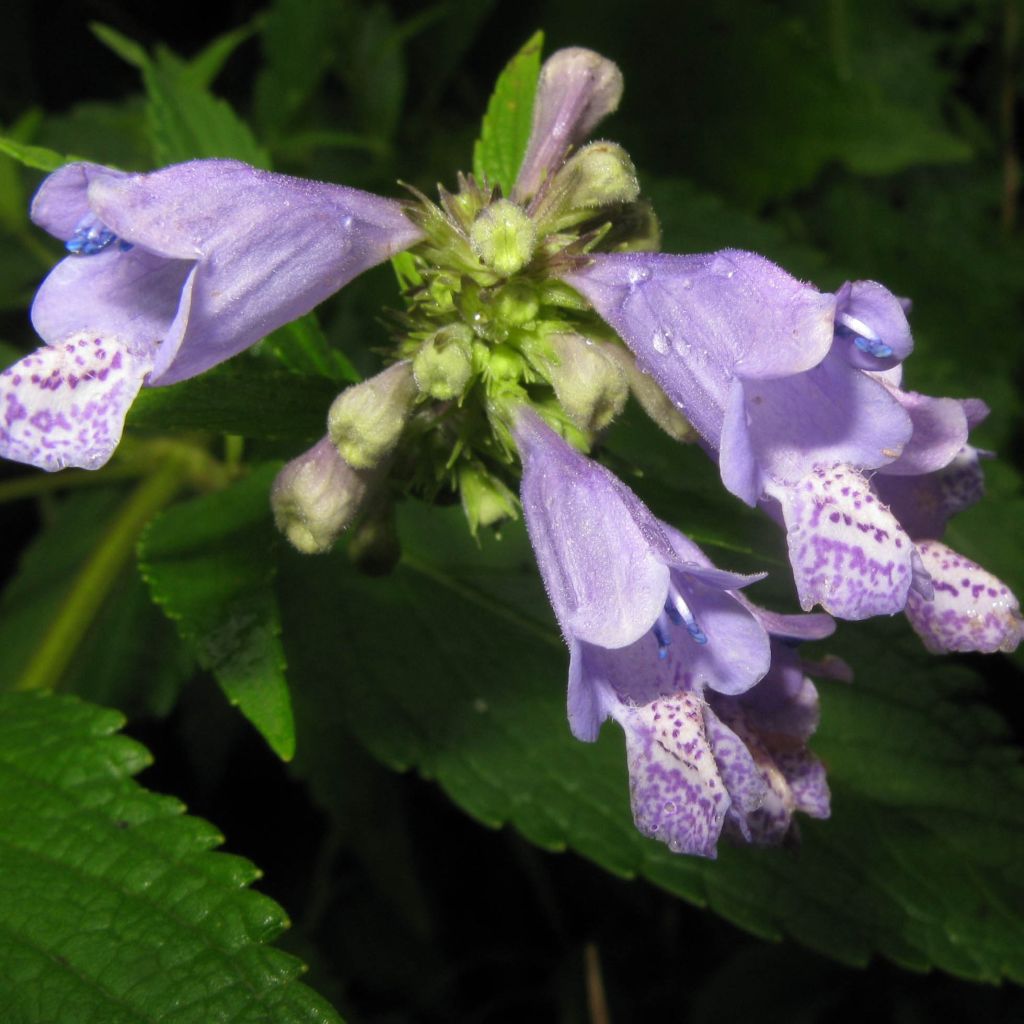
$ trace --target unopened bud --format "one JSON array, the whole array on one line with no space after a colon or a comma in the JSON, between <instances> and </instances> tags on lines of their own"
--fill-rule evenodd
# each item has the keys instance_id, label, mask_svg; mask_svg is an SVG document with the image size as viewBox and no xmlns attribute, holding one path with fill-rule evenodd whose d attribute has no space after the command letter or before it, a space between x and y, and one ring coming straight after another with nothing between
<instances>
[{"instance_id":1,"label":"unopened bud","mask_svg":"<svg viewBox=\"0 0 1024 1024\"><path fill-rule=\"evenodd\" d=\"M576 333L557 333L546 338L556 358L549 366L549 376L559 402L567 414L580 429L589 432L598 431L609 425L624 407L629 392L626 379L617 364L606 358L599 346Z\"/></svg>"},{"instance_id":2,"label":"unopened bud","mask_svg":"<svg viewBox=\"0 0 1024 1024\"><path fill-rule=\"evenodd\" d=\"M415 355L412 365L416 383L420 391L438 400L445 401L461 396L467 387L473 371L472 331L464 324L452 324L440 330L425 341Z\"/></svg>"},{"instance_id":3,"label":"unopened bud","mask_svg":"<svg viewBox=\"0 0 1024 1024\"><path fill-rule=\"evenodd\" d=\"M622 370L631 392L648 416L673 439L681 443L691 443L697 439L697 433L689 422L661 389L653 378L639 369L632 354L620 345L613 343L603 343L602 352Z\"/></svg>"},{"instance_id":4,"label":"unopened bud","mask_svg":"<svg viewBox=\"0 0 1024 1024\"><path fill-rule=\"evenodd\" d=\"M459 469L459 488L462 504L471 532L475 536L480 527L490 527L505 519L517 519L517 501L513 493L499 480L478 464L466 464Z\"/></svg>"},{"instance_id":5,"label":"unopened bud","mask_svg":"<svg viewBox=\"0 0 1024 1024\"><path fill-rule=\"evenodd\" d=\"M532 258L536 240L535 224L520 207L509 200L500 199L483 209L474 222L470 232L470 240L474 250L484 264L501 276L509 276L521 270Z\"/></svg>"},{"instance_id":6,"label":"unopened bud","mask_svg":"<svg viewBox=\"0 0 1024 1024\"><path fill-rule=\"evenodd\" d=\"M540 200L534 214L542 235L558 230L593 215L594 211L604 207L634 202L639 194L639 185L633 163L622 147L611 142L595 142L578 151L556 174Z\"/></svg>"},{"instance_id":7,"label":"unopened bud","mask_svg":"<svg viewBox=\"0 0 1024 1024\"><path fill-rule=\"evenodd\" d=\"M299 551L309 554L326 552L359 512L375 474L354 469L342 458L329 438L325 437L309 450L286 464L273 482L270 499L276 526Z\"/></svg>"},{"instance_id":8,"label":"unopened bud","mask_svg":"<svg viewBox=\"0 0 1024 1024\"><path fill-rule=\"evenodd\" d=\"M335 399L328 413L328 433L344 460L356 469L367 469L377 466L396 446L418 392L410 363L404 360L361 383L348 388Z\"/></svg>"}]
</instances>

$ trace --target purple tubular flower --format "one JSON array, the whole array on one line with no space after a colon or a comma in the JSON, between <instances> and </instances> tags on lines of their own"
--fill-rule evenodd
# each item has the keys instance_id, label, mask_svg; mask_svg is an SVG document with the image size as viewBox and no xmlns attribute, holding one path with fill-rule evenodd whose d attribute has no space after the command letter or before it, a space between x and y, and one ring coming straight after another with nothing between
<instances>
[{"instance_id":1,"label":"purple tubular flower","mask_svg":"<svg viewBox=\"0 0 1024 1024\"><path fill-rule=\"evenodd\" d=\"M623 88L622 74L615 64L595 52L582 48L567 48L555 52L545 62L540 72L534 104L531 136L511 196L514 201L523 202L531 197L564 161L568 153L586 139L600 121L618 107Z\"/></svg>"},{"instance_id":2,"label":"purple tubular flower","mask_svg":"<svg viewBox=\"0 0 1024 1024\"><path fill-rule=\"evenodd\" d=\"M520 411L514 433L523 461L522 502L529 533L545 585L570 651L568 713L571 730L579 740L594 741L603 721L613 717L625 731L634 819L640 832L664 840L672 850L714 857L718 838L733 803L742 808L744 822L768 796L764 772L739 738L709 710L705 692L735 698L748 693L769 672L772 651L767 629L807 639L825 635L834 627L828 616L778 617L755 609L735 591L761 577L734 574L715 569L695 544L653 517L639 499L607 470L575 451L531 412ZM807 782L808 792L817 793L820 808L821 786Z\"/></svg>"},{"instance_id":3,"label":"purple tubular flower","mask_svg":"<svg viewBox=\"0 0 1024 1024\"><path fill-rule=\"evenodd\" d=\"M911 350L905 315L899 300L874 282L853 282L834 295L818 292L757 254L728 250L699 256L634 253L590 256L587 263L563 275L614 329L702 436L706 449L716 454L725 487L751 505L768 497L778 503L789 535L790 556L803 608L819 603L838 617L855 619L902 610L911 584L925 584L911 543L887 508L871 496L862 473L898 461L913 436L914 417L884 383L859 365L871 357L881 370ZM852 330L865 343L875 340L874 354L853 340Z\"/></svg>"},{"instance_id":4,"label":"purple tubular flower","mask_svg":"<svg viewBox=\"0 0 1024 1024\"><path fill-rule=\"evenodd\" d=\"M395 202L352 189L288 177L227 160L199 160L144 174L128 174L90 163L69 164L48 177L35 196L30 214L36 223L65 242L71 254L55 267L39 289L32 310L33 325L47 344L0 376L0 454L50 470L71 466L96 469L108 459L120 437L126 412L142 384L169 384L191 377L242 351L273 330L308 311L360 273L416 242L422 236Z\"/></svg>"}]
</instances>

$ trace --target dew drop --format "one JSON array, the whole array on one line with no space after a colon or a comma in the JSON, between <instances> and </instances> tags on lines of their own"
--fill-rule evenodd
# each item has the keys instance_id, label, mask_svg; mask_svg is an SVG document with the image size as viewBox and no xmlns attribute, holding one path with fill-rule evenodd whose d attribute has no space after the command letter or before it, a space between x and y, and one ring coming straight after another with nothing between
<instances>
[{"instance_id":1,"label":"dew drop","mask_svg":"<svg viewBox=\"0 0 1024 1024\"><path fill-rule=\"evenodd\" d=\"M656 331L652 338L652 346L657 353L664 355L668 353L669 349L668 341L663 333Z\"/></svg>"}]
</instances>

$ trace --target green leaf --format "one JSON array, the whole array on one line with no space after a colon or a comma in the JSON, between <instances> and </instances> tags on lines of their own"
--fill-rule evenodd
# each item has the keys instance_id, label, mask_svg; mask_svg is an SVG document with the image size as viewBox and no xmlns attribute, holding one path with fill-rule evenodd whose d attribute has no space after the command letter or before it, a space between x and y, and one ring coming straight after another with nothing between
<instances>
[{"instance_id":1,"label":"green leaf","mask_svg":"<svg viewBox=\"0 0 1024 1024\"><path fill-rule=\"evenodd\" d=\"M234 158L265 169L270 166L269 156L256 140L247 124L239 118L227 102L212 95L206 89L206 81L241 39L233 33L214 44L197 59L198 64L188 64L166 49L160 49L155 60L138 44L105 25L94 23L91 27L96 35L118 55L141 70L148 99L147 114L155 159L158 164L168 164L198 158Z\"/></svg>"},{"instance_id":2,"label":"green leaf","mask_svg":"<svg viewBox=\"0 0 1024 1024\"><path fill-rule=\"evenodd\" d=\"M257 20L246 23L215 38L185 64L183 76L189 83L200 89L207 89L218 75L226 62L239 46L253 36L258 27Z\"/></svg>"},{"instance_id":3,"label":"green leaf","mask_svg":"<svg viewBox=\"0 0 1024 1024\"><path fill-rule=\"evenodd\" d=\"M0 695L0 999L6 1019L23 1024L51 1024L57 1020L87 1024L140 1024L146 1022L234 1021L238 1024L339 1024L338 1015L317 995L296 980L303 967L297 960L267 945L288 926L286 915L274 901L247 888L260 872L243 858L210 851L222 841L215 828L200 819L184 816L179 801L147 792L130 778L151 762L146 749L115 732L124 723L120 715L65 696Z\"/></svg>"},{"instance_id":4,"label":"green leaf","mask_svg":"<svg viewBox=\"0 0 1024 1024\"><path fill-rule=\"evenodd\" d=\"M273 440L314 441L325 435L327 410L339 390L336 380L321 376L305 376L267 368L254 361L245 361L243 365L219 366L199 376L170 386L143 389L133 405L126 422L131 427L153 431L166 431L174 429L196 429Z\"/></svg>"},{"instance_id":5,"label":"green leaf","mask_svg":"<svg viewBox=\"0 0 1024 1024\"><path fill-rule=\"evenodd\" d=\"M60 688L93 700L114 704L128 714L167 714L191 671L192 660L165 619L151 603L134 563L129 562L116 578L97 615L59 681ZM0 604L0 678L5 689L20 678L61 608L72 582L100 541L126 495L124 487L106 484L97 476L95 489L71 493L56 503L51 518L24 553L16 575L8 584Z\"/></svg>"},{"instance_id":6,"label":"green leaf","mask_svg":"<svg viewBox=\"0 0 1024 1024\"><path fill-rule=\"evenodd\" d=\"M510 192L526 150L531 129L533 108L544 38L543 32L537 31L504 68L497 81L482 123L480 138L474 145L473 160L474 174L481 179L485 178L500 185L506 196Z\"/></svg>"},{"instance_id":7,"label":"green leaf","mask_svg":"<svg viewBox=\"0 0 1024 1024\"><path fill-rule=\"evenodd\" d=\"M277 602L271 588L274 566L271 556L277 537L270 519L268 491L279 466L267 465L228 489L173 506L151 523L139 544L140 568L154 599L172 620L203 666L213 672L232 705L237 705L282 759L291 759L295 748L294 726L282 647Z\"/></svg>"},{"instance_id":8,"label":"green leaf","mask_svg":"<svg viewBox=\"0 0 1024 1024\"><path fill-rule=\"evenodd\" d=\"M801 821L804 842L800 851L721 848L718 862L680 857L636 832L631 821L622 733L610 722L596 745L578 743L569 736L563 708L568 659L553 623L522 531L515 526L477 552L455 510L406 509L403 526L404 563L385 580L358 576L337 557L288 565L284 631L302 720L343 722L384 763L436 779L457 804L488 825L511 824L546 850L572 848L618 875L640 875L762 937L789 936L837 960L861 965L878 952L915 970L936 967L976 980L1024 979L1024 893L1017 866L1024 855L1024 780L1002 722L980 701L977 679L967 668L924 654L903 620L847 625L833 649L848 658L859 675L856 684L823 683L823 722L815 744L828 765L835 800L831 821ZM299 744L323 742L323 733L302 731ZM325 660L320 638L330 634L332 656Z\"/></svg>"},{"instance_id":9,"label":"green leaf","mask_svg":"<svg viewBox=\"0 0 1024 1024\"><path fill-rule=\"evenodd\" d=\"M359 381L361 377L344 353L330 345L321 328L316 314L312 312L279 328L261 342L260 349L271 354L292 373L325 377L338 382L351 383Z\"/></svg>"},{"instance_id":10,"label":"green leaf","mask_svg":"<svg viewBox=\"0 0 1024 1024\"><path fill-rule=\"evenodd\" d=\"M47 172L51 172L68 163L73 161L77 158L65 156L47 148L26 144L5 136L0 136L0 151L26 166Z\"/></svg>"}]
</instances>

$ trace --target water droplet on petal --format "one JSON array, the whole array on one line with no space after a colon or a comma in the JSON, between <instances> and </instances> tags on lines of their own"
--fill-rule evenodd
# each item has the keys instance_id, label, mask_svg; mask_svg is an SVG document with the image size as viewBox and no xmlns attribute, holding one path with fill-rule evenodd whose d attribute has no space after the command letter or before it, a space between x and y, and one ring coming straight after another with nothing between
<instances>
[{"instance_id":1,"label":"water droplet on petal","mask_svg":"<svg viewBox=\"0 0 1024 1024\"><path fill-rule=\"evenodd\" d=\"M668 353L669 349L669 345L665 336L661 331L656 331L652 338L652 346L657 353L664 355Z\"/></svg>"}]
</instances>

